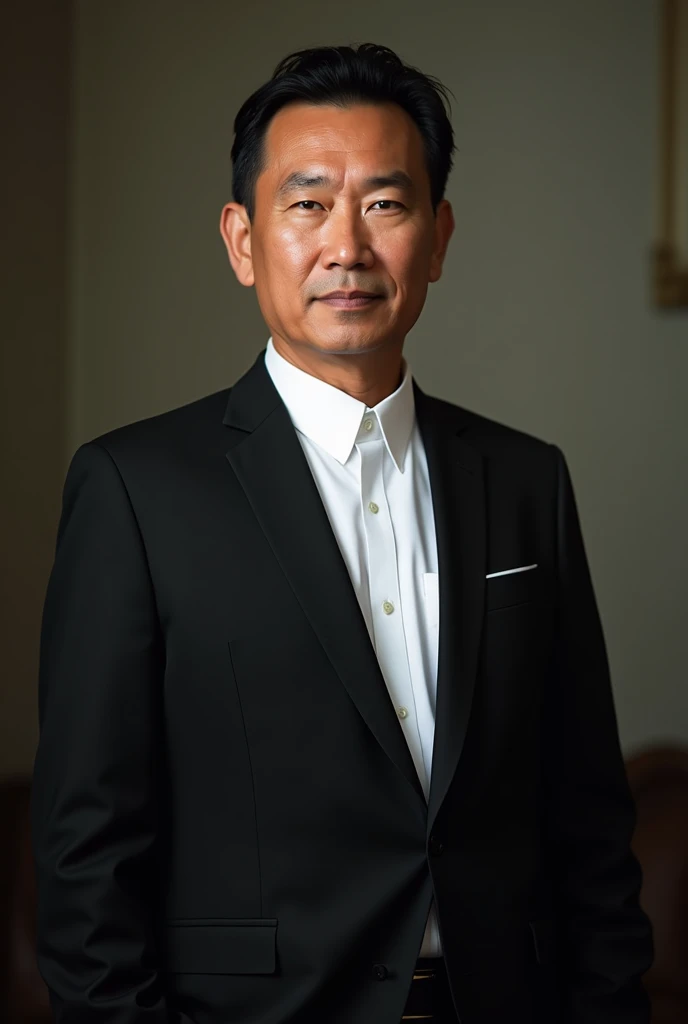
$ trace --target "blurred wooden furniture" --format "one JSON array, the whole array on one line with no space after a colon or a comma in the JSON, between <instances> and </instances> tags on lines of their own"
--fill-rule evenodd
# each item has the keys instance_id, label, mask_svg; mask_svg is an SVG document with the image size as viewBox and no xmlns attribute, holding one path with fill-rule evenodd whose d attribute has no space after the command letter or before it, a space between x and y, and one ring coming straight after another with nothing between
<instances>
[{"instance_id":1,"label":"blurred wooden furniture","mask_svg":"<svg viewBox=\"0 0 688 1024\"><path fill-rule=\"evenodd\" d=\"M36 915L36 898L33 862L30 843L29 804L30 780L25 777L14 777L0 781L0 1020L5 1024L48 1024L52 1021L47 989L37 969L35 955Z\"/></svg>"},{"instance_id":2,"label":"blurred wooden furniture","mask_svg":"<svg viewBox=\"0 0 688 1024\"><path fill-rule=\"evenodd\" d=\"M655 950L654 962L644 981L653 1006L652 1024L688 1024L688 750L666 749L650 749L627 760L627 771L637 810L637 822L633 847L643 869L642 905L653 924Z\"/></svg>"},{"instance_id":3,"label":"blurred wooden furniture","mask_svg":"<svg viewBox=\"0 0 688 1024\"><path fill-rule=\"evenodd\" d=\"M627 763L628 776L637 806L637 825L633 846L643 868L642 904L653 924L655 939L655 963L644 979L653 1004L652 1024L688 1024L688 750L653 749L633 757ZM28 815L30 779L14 778L0 782L0 1021L4 1024L50 1024L51 1020L47 990L35 963L36 899Z\"/></svg>"}]
</instances>

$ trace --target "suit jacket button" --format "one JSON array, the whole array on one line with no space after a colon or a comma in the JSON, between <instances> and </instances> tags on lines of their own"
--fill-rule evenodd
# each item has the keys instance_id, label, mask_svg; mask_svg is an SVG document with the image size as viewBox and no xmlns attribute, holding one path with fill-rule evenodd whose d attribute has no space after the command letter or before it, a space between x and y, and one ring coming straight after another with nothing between
<instances>
[{"instance_id":1,"label":"suit jacket button","mask_svg":"<svg viewBox=\"0 0 688 1024\"><path fill-rule=\"evenodd\" d=\"M383 964L377 964L373 965L373 974L377 979L381 981L387 979L389 975L388 968Z\"/></svg>"},{"instance_id":2,"label":"suit jacket button","mask_svg":"<svg viewBox=\"0 0 688 1024\"><path fill-rule=\"evenodd\" d=\"M444 850L444 845L440 838L434 834L430 836L429 843L429 848L431 855L438 856L442 854Z\"/></svg>"}]
</instances>

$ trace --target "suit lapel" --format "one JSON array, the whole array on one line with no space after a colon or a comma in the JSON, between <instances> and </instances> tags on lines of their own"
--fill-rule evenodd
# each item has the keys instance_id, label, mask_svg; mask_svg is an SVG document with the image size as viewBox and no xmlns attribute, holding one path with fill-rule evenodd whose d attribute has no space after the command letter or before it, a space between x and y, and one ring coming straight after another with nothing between
<instances>
[{"instance_id":1,"label":"suit lapel","mask_svg":"<svg viewBox=\"0 0 688 1024\"><path fill-rule=\"evenodd\" d=\"M440 622L435 734L428 813L428 829L432 829L436 815L455 773L466 737L476 677L483 618L486 563L486 521L484 464L481 454L460 436L464 411L427 396L415 385L416 412L425 448L432 492L438 553L440 600Z\"/></svg>"},{"instance_id":2,"label":"suit lapel","mask_svg":"<svg viewBox=\"0 0 688 1024\"><path fill-rule=\"evenodd\" d=\"M224 422L230 429L227 457L279 563L329 659L375 738L424 802L417 773L386 688L350 578L296 432L265 367L262 351L251 369L231 390ZM463 411L431 398L414 385L417 417L425 448L432 491L440 578L440 623L435 736L428 815L430 830L456 770L467 732L475 683L483 618L486 563L485 477L482 455L461 437Z\"/></svg>"},{"instance_id":3,"label":"suit lapel","mask_svg":"<svg viewBox=\"0 0 688 1024\"><path fill-rule=\"evenodd\" d=\"M424 802L422 788L389 695L351 581L307 461L288 414L266 370L262 351L251 370L232 387L223 423L229 427L227 459L243 489L273 551L317 637L358 710L380 745Z\"/></svg>"}]
</instances>

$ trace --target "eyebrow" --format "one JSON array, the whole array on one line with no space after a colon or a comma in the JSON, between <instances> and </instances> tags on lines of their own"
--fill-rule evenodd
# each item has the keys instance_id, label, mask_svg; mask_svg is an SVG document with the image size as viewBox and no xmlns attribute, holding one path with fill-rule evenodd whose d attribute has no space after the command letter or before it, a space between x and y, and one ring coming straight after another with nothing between
<instances>
[{"instance_id":1,"label":"eyebrow","mask_svg":"<svg viewBox=\"0 0 688 1024\"><path fill-rule=\"evenodd\" d=\"M277 190L277 197L283 198L300 189L331 187L333 183L331 178L324 175L311 175L304 172L296 171L290 174L280 185ZM402 170L396 170L388 174L369 177L363 181L364 191L369 191L384 188L397 188L405 191L412 192L414 187L411 177Z\"/></svg>"}]
</instances>

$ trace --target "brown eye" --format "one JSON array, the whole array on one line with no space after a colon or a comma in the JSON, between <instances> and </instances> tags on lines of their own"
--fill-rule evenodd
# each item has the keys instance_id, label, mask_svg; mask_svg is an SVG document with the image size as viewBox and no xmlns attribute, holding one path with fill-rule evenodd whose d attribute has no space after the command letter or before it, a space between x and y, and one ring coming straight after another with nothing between
<instances>
[{"instance_id":1,"label":"brown eye","mask_svg":"<svg viewBox=\"0 0 688 1024\"><path fill-rule=\"evenodd\" d=\"M401 207L402 204L396 201L390 200L380 200L373 204L372 208L376 207L382 210L388 210L396 208Z\"/></svg>"},{"instance_id":2,"label":"brown eye","mask_svg":"<svg viewBox=\"0 0 688 1024\"><path fill-rule=\"evenodd\" d=\"M321 205L315 201L309 200L302 200L297 203L296 206L301 209L308 210L312 210Z\"/></svg>"}]
</instances>

